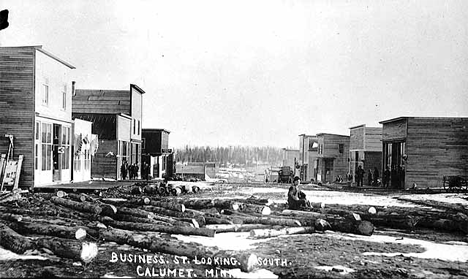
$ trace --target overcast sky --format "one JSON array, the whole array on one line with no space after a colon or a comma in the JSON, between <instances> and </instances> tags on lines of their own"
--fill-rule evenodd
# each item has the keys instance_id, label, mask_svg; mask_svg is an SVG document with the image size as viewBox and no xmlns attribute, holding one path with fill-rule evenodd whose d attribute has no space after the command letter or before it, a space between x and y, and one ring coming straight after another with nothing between
<instances>
[{"instance_id":1,"label":"overcast sky","mask_svg":"<svg viewBox=\"0 0 468 279\"><path fill-rule=\"evenodd\" d=\"M379 121L401 116L468 116L468 1L422 1L330 1L222 0L204 1L195 0L179 1L29 0L0 0L0 9L10 9L10 27L0 32L0 46L42 45L44 49L76 66L74 74L78 89L128 89L131 82L148 92L144 95L143 128L164 128L170 130L170 146L177 147L187 144L220 146L235 145L290 147L299 148L298 135L326 132L349 135L349 127L364 124L377 127Z\"/></svg>"}]
</instances>

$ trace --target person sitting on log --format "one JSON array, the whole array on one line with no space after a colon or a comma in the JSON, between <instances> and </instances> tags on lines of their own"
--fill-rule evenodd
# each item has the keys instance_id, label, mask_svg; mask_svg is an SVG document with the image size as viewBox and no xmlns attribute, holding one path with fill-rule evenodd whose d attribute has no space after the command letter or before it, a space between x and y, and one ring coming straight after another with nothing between
<instances>
[{"instance_id":1,"label":"person sitting on log","mask_svg":"<svg viewBox=\"0 0 468 279\"><path fill-rule=\"evenodd\" d=\"M302 207L310 207L310 203L306 198L306 194L300 190L300 178L296 176L293 180L293 185L289 188L288 195L288 205L289 209L293 209L294 210L299 209Z\"/></svg>"}]
</instances>

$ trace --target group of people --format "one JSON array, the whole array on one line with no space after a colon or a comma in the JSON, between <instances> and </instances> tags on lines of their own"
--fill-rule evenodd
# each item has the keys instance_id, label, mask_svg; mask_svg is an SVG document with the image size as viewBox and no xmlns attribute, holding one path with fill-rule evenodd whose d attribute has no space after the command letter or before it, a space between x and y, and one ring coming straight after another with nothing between
<instances>
[{"instance_id":1,"label":"group of people","mask_svg":"<svg viewBox=\"0 0 468 279\"><path fill-rule=\"evenodd\" d=\"M120 169L122 181L127 179L127 175L130 180L136 179L138 177L138 173L139 167L136 163L132 164L129 165L125 159L122 164Z\"/></svg>"},{"instance_id":2,"label":"group of people","mask_svg":"<svg viewBox=\"0 0 468 279\"><path fill-rule=\"evenodd\" d=\"M379 170L375 166L373 173L370 168L368 171L367 177L368 185L375 186L379 186L381 185L386 188L389 186L391 175L391 173L388 166L387 166L383 173L382 181L380 184L379 178L380 178L379 174ZM359 165L355 173L357 187L362 187L365 173L365 170Z\"/></svg>"}]
</instances>

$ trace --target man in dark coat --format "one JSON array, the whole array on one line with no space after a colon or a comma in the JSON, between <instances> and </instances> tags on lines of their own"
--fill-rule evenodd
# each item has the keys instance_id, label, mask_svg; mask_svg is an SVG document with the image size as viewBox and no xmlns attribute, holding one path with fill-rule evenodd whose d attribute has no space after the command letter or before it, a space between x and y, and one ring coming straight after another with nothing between
<instances>
[{"instance_id":1,"label":"man in dark coat","mask_svg":"<svg viewBox=\"0 0 468 279\"><path fill-rule=\"evenodd\" d=\"M356 177L357 187L361 186L362 188L363 184L363 179L365 171L361 168L363 167L359 165L357 170L356 171Z\"/></svg>"},{"instance_id":2,"label":"man in dark coat","mask_svg":"<svg viewBox=\"0 0 468 279\"><path fill-rule=\"evenodd\" d=\"M374 186L378 186L379 172L376 166L374 169L373 178L373 180Z\"/></svg>"}]
</instances>

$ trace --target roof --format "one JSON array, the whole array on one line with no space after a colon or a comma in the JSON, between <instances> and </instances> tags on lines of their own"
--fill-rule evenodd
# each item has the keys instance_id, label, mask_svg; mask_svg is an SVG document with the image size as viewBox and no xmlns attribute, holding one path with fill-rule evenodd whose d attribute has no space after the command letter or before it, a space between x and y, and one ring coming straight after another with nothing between
<instances>
[{"instance_id":1,"label":"roof","mask_svg":"<svg viewBox=\"0 0 468 279\"><path fill-rule=\"evenodd\" d=\"M76 69L74 66L67 62L61 59L47 51L43 49L42 50L42 45L37 45L35 46L23 46L5 47L0 47L3 48L32 48L42 53L59 62L72 69Z\"/></svg>"},{"instance_id":2,"label":"roof","mask_svg":"<svg viewBox=\"0 0 468 279\"><path fill-rule=\"evenodd\" d=\"M363 124L355 126L349 128L349 129L353 129L357 128L366 127L366 124Z\"/></svg>"},{"instance_id":3,"label":"roof","mask_svg":"<svg viewBox=\"0 0 468 279\"><path fill-rule=\"evenodd\" d=\"M141 88L134 84L130 84L130 88L134 88L142 94L146 93L145 92L145 90L144 92Z\"/></svg>"},{"instance_id":4,"label":"roof","mask_svg":"<svg viewBox=\"0 0 468 279\"><path fill-rule=\"evenodd\" d=\"M311 135L303 134L299 134L299 136L310 137L316 137L316 135Z\"/></svg>"},{"instance_id":5,"label":"roof","mask_svg":"<svg viewBox=\"0 0 468 279\"><path fill-rule=\"evenodd\" d=\"M397 121L411 119L431 120L437 120L460 119L467 119L468 121L468 117L418 117L400 116L402 117L398 117L382 121L378 122L381 124L384 124Z\"/></svg>"},{"instance_id":6,"label":"roof","mask_svg":"<svg viewBox=\"0 0 468 279\"><path fill-rule=\"evenodd\" d=\"M163 132L172 133L169 130L160 128L144 128L143 127L142 132Z\"/></svg>"},{"instance_id":7,"label":"roof","mask_svg":"<svg viewBox=\"0 0 468 279\"><path fill-rule=\"evenodd\" d=\"M323 136L328 135L333 136L346 137L350 137L347 135L342 135L330 133L318 133L317 136Z\"/></svg>"}]
</instances>

